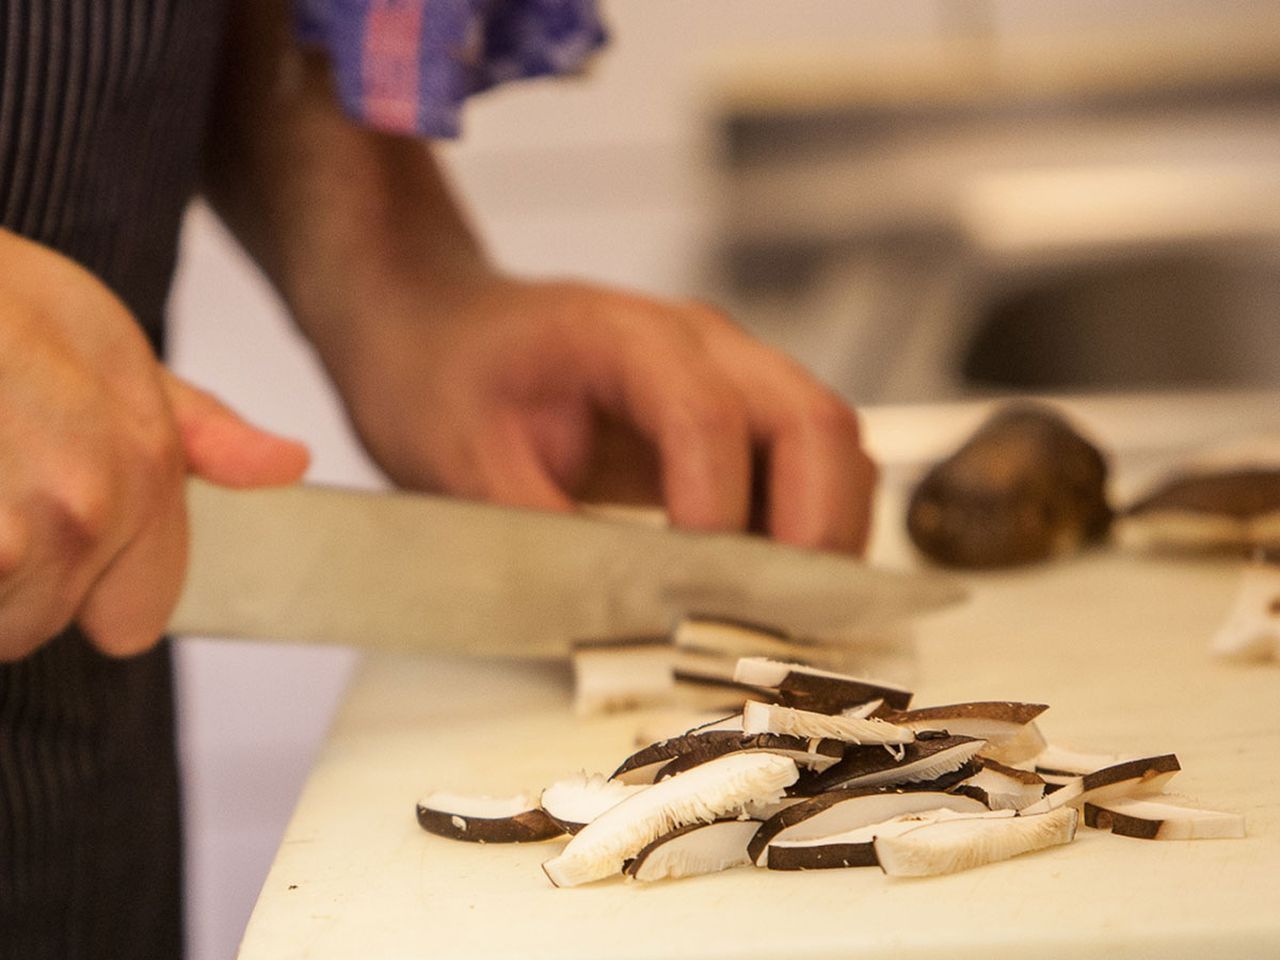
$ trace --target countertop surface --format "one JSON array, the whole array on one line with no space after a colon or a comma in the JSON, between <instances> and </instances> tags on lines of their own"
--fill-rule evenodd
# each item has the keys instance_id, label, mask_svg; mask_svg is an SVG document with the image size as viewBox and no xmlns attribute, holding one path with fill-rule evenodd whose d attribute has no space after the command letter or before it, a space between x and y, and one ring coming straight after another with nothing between
<instances>
[{"instance_id":1,"label":"countertop surface","mask_svg":"<svg viewBox=\"0 0 1280 960\"><path fill-rule=\"evenodd\" d=\"M897 881L872 868L786 873L743 868L705 877L646 885L615 880L569 890L553 889L539 867L561 844L471 845L426 835L416 824L413 802L431 789L502 793L538 786L579 769L609 771L630 751L641 714L578 721L569 713L569 670L556 664L429 657L368 656L302 795L243 940L240 960L496 957L599 958L937 957L940 951L992 960L1028 956L1122 958L1280 957L1280 667L1225 664L1209 658L1206 644L1233 597L1243 563L1227 558L1154 558L1098 548L1077 558L1015 572L965 576L972 599L917 623L914 686L918 705L980 699L1015 699L1049 703L1040 727L1055 744L1100 752L1178 754L1184 768L1169 788L1205 806L1244 814L1249 835L1243 840L1160 842L1133 840L1082 828L1074 844L948 877ZM879 554L888 561L905 557L891 530L902 500L891 492L881 500ZM912 419L900 409L887 420L897 429Z\"/></svg>"}]
</instances>

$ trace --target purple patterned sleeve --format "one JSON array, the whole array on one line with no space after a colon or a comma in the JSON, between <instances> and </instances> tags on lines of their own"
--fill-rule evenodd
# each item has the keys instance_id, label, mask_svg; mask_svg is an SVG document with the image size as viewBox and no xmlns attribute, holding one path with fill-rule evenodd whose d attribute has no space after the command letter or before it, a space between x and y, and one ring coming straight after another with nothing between
<instances>
[{"instance_id":1,"label":"purple patterned sleeve","mask_svg":"<svg viewBox=\"0 0 1280 960\"><path fill-rule=\"evenodd\" d=\"M507 81L580 70L606 39L594 0L296 0L297 33L302 43L327 50L333 66L339 98L349 114L365 125L388 131L436 137L457 137L460 111L466 97Z\"/></svg>"}]
</instances>

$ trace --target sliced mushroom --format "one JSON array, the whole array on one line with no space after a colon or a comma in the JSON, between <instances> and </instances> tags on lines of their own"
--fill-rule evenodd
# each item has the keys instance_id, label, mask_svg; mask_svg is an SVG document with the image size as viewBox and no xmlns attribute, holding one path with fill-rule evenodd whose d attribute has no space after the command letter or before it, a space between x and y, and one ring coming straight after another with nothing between
<instances>
[{"instance_id":1,"label":"sliced mushroom","mask_svg":"<svg viewBox=\"0 0 1280 960\"><path fill-rule=\"evenodd\" d=\"M627 875L641 881L652 881L669 878L673 879L716 872L751 863L746 849L759 824L754 820L722 819L708 823L695 823L679 827L659 837L643 848L624 868Z\"/></svg>"},{"instance_id":2,"label":"sliced mushroom","mask_svg":"<svg viewBox=\"0 0 1280 960\"><path fill-rule=\"evenodd\" d=\"M871 744L902 745L916 740L914 731L876 719L831 715L756 701L748 701L743 708L743 730L748 733L769 733L790 734L803 737L830 738L854 744Z\"/></svg>"},{"instance_id":3,"label":"sliced mushroom","mask_svg":"<svg viewBox=\"0 0 1280 960\"><path fill-rule=\"evenodd\" d=\"M1110 831L1118 835L1151 840L1175 840L1241 838L1245 836L1244 818L1236 814L1179 806L1169 803L1130 799L1084 803L1084 821L1087 826Z\"/></svg>"},{"instance_id":4,"label":"sliced mushroom","mask_svg":"<svg viewBox=\"0 0 1280 960\"><path fill-rule=\"evenodd\" d=\"M655 773L654 782L660 781L693 768L719 756L733 752L765 751L791 757L801 769L822 771L837 763L844 754L844 744L838 740L824 739L809 739L789 735L767 734L734 734L729 737L700 736L697 748L676 756Z\"/></svg>"},{"instance_id":5,"label":"sliced mushroom","mask_svg":"<svg viewBox=\"0 0 1280 960\"><path fill-rule=\"evenodd\" d=\"M793 760L771 753L733 753L717 759L645 789L613 806L573 837L560 855L543 864L544 871L555 886L574 886L618 874L626 860L634 856L656 838L684 824L743 814L747 802L775 800L799 775Z\"/></svg>"},{"instance_id":6,"label":"sliced mushroom","mask_svg":"<svg viewBox=\"0 0 1280 960\"><path fill-rule=\"evenodd\" d=\"M738 661L734 676L739 682L777 689L783 702L788 705L823 713L836 713L878 698L893 709L906 709L912 697L912 692L898 686L804 665L758 657L744 657Z\"/></svg>"},{"instance_id":7,"label":"sliced mushroom","mask_svg":"<svg viewBox=\"0 0 1280 960\"><path fill-rule=\"evenodd\" d=\"M594 641L580 641L574 644L572 655L574 678L574 708L579 715L617 711L670 702L675 682L672 662L673 648L668 637L635 637Z\"/></svg>"},{"instance_id":8,"label":"sliced mushroom","mask_svg":"<svg viewBox=\"0 0 1280 960\"><path fill-rule=\"evenodd\" d=\"M1049 744L1034 759L1034 771L1047 781L1061 783L1117 764L1127 759L1118 755L1083 752Z\"/></svg>"},{"instance_id":9,"label":"sliced mushroom","mask_svg":"<svg viewBox=\"0 0 1280 960\"><path fill-rule=\"evenodd\" d=\"M528 794L497 798L486 796L470 796L436 790L417 803L417 820L425 831L448 838L483 843L512 843L540 841L559 836L564 832L560 825L543 811L534 797Z\"/></svg>"},{"instance_id":10,"label":"sliced mushroom","mask_svg":"<svg viewBox=\"0 0 1280 960\"><path fill-rule=\"evenodd\" d=\"M640 749L652 743L692 733L715 729L741 729L741 713L727 714L722 710L704 710L675 709L649 714L636 729L634 743Z\"/></svg>"},{"instance_id":11,"label":"sliced mushroom","mask_svg":"<svg viewBox=\"0 0 1280 960\"><path fill-rule=\"evenodd\" d=\"M1129 545L1156 549L1199 550L1268 548L1280 546L1280 467L1258 465L1212 471L1200 471L1171 478L1126 510L1119 527L1121 538Z\"/></svg>"},{"instance_id":12,"label":"sliced mushroom","mask_svg":"<svg viewBox=\"0 0 1280 960\"><path fill-rule=\"evenodd\" d=\"M610 778L625 783L650 783L657 779L659 771L675 760L686 757L692 758L687 765L677 768L677 772L729 753L767 750L791 756L804 766L824 769L839 761L844 746L837 741L768 734L749 734L736 729L698 731L650 744L628 757L613 773Z\"/></svg>"},{"instance_id":13,"label":"sliced mushroom","mask_svg":"<svg viewBox=\"0 0 1280 960\"><path fill-rule=\"evenodd\" d=\"M982 791L988 806L994 810L1020 810L1042 799L1045 794L1046 783L1039 774L1011 767L988 758L978 757L979 771L961 782L956 789L975 788Z\"/></svg>"},{"instance_id":14,"label":"sliced mushroom","mask_svg":"<svg viewBox=\"0 0 1280 960\"><path fill-rule=\"evenodd\" d=\"M1230 611L1213 638L1210 647L1211 652L1222 658L1245 661L1260 661L1280 658L1280 562L1256 562L1245 569Z\"/></svg>"},{"instance_id":15,"label":"sliced mushroom","mask_svg":"<svg viewBox=\"0 0 1280 960\"><path fill-rule=\"evenodd\" d=\"M747 621L693 615L684 618L676 624L672 634L673 643L679 648L719 654L732 659L748 656L798 656L806 660L824 660L835 653L833 649L813 641L796 638L777 628Z\"/></svg>"},{"instance_id":16,"label":"sliced mushroom","mask_svg":"<svg viewBox=\"0 0 1280 960\"><path fill-rule=\"evenodd\" d=\"M904 746L898 754L877 748L849 749L842 760L827 770L812 776L805 776L796 789L814 793L835 789L928 782L961 769L984 748L984 741L960 736L923 737Z\"/></svg>"},{"instance_id":17,"label":"sliced mushroom","mask_svg":"<svg viewBox=\"0 0 1280 960\"><path fill-rule=\"evenodd\" d=\"M774 700L773 692L763 688L742 684L729 680L683 673L677 670L673 672L673 685L670 696L672 702L686 707L707 710L715 710L725 713L739 711L746 701L752 699Z\"/></svg>"},{"instance_id":18,"label":"sliced mushroom","mask_svg":"<svg viewBox=\"0 0 1280 960\"><path fill-rule=\"evenodd\" d=\"M891 876L919 877L957 872L1056 845L1065 844L1074 839L1078 815L1073 808L1060 808L1036 817L1008 817L990 816L928 824L899 835L880 837L874 841L875 856L884 872Z\"/></svg>"},{"instance_id":19,"label":"sliced mushroom","mask_svg":"<svg viewBox=\"0 0 1280 960\"><path fill-rule=\"evenodd\" d=\"M631 784L609 779L600 774L580 774L557 781L543 790L540 800L540 806L566 833L575 834L605 811L628 797L645 788L646 784Z\"/></svg>"},{"instance_id":20,"label":"sliced mushroom","mask_svg":"<svg viewBox=\"0 0 1280 960\"><path fill-rule=\"evenodd\" d=\"M943 808L902 815L881 823L861 827L842 833L813 839L797 840L776 840L770 843L766 852L767 868L778 870L804 870L874 866L878 865L874 844L877 838L898 836L929 823L977 817L1001 817L1014 815L1011 810L993 812L988 810L959 812Z\"/></svg>"},{"instance_id":21,"label":"sliced mushroom","mask_svg":"<svg viewBox=\"0 0 1280 960\"><path fill-rule=\"evenodd\" d=\"M1019 811L1020 815L1038 815L1069 805L1079 805L1087 800L1096 804L1112 799L1145 796L1162 792L1165 785L1181 768L1176 756L1168 754L1126 761L1091 772L1073 780L1038 801Z\"/></svg>"},{"instance_id":22,"label":"sliced mushroom","mask_svg":"<svg viewBox=\"0 0 1280 960\"><path fill-rule=\"evenodd\" d=\"M762 823L750 843L749 850L752 861L761 866L767 863L766 848L775 841L815 839L848 832L853 829L883 822L902 815L940 809L974 813L986 812L987 808L977 799L930 790L907 790L877 787L852 790L834 790L807 799L788 807Z\"/></svg>"},{"instance_id":23,"label":"sliced mushroom","mask_svg":"<svg viewBox=\"0 0 1280 960\"><path fill-rule=\"evenodd\" d=\"M1048 745L1033 721L1047 709L1047 705L1002 701L981 701L938 706L891 713L881 713L883 719L918 731L933 729L988 741L982 754L1003 763L1016 763L1032 759Z\"/></svg>"}]
</instances>

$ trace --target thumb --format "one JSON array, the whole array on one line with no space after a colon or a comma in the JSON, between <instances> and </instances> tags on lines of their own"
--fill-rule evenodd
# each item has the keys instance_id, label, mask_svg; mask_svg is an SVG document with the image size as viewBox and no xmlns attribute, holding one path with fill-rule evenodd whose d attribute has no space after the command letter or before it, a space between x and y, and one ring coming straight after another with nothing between
<instances>
[{"instance_id":1,"label":"thumb","mask_svg":"<svg viewBox=\"0 0 1280 960\"><path fill-rule=\"evenodd\" d=\"M230 487L250 487L287 485L300 479L309 464L309 452L303 444L270 433L248 423L213 396L186 383L166 371L163 375L165 391L175 419L189 472L215 483Z\"/></svg>"}]
</instances>

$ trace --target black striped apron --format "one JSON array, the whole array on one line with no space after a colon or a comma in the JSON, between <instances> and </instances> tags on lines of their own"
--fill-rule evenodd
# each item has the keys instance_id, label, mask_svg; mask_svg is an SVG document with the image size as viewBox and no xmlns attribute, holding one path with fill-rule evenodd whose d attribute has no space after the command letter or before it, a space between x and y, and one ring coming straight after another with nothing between
<instances>
[{"instance_id":1,"label":"black striped apron","mask_svg":"<svg viewBox=\"0 0 1280 960\"><path fill-rule=\"evenodd\" d=\"M0 0L0 225L57 249L94 271L130 306L158 348L181 213L194 187L224 18L221 0ZM181 856L170 654L167 644L131 661L108 661L70 631L21 662L0 666L0 959L5 960L172 960L182 953Z\"/></svg>"}]
</instances>

